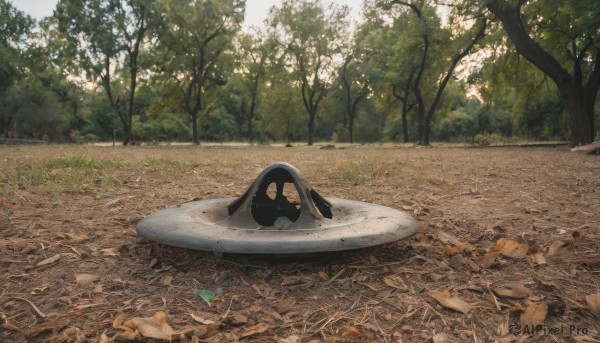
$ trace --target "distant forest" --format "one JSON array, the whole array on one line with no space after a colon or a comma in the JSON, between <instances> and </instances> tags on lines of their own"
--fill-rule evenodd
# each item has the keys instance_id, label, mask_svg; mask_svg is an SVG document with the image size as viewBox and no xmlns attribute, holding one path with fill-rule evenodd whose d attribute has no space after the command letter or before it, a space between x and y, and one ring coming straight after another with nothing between
<instances>
[{"instance_id":1,"label":"distant forest","mask_svg":"<svg viewBox=\"0 0 600 343\"><path fill-rule=\"evenodd\" d=\"M38 139L61 143L117 140L123 144L165 141L244 141L261 144L273 141L292 142L414 142L426 146L432 141L464 142L483 145L502 141L521 140L568 140L574 145L592 142L598 136L600 117L597 102L600 79L600 0L446 0L364 0L361 21L352 23L347 7L314 0L284 0L270 10L264 27L242 30L246 6L243 0L59 0L53 15L37 21L15 8L9 0L0 0L0 137Z\"/></svg>"}]
</instances>

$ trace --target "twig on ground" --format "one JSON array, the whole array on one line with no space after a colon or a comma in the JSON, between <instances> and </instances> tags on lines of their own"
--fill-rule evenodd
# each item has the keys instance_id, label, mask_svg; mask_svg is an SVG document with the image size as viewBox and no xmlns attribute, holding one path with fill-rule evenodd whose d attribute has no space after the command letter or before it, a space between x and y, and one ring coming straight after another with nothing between
<instances>
[{"instance_id":1,"label":"twig on ground","mask_svg":"<svg viewBox=\"0 0 600 343\"><path fill-rule=\"evenodd\" d=\"M334 281L342 275L346 270L346 268L344 268L341 270L326 282L328 284L332 283Z\"/></svg>"},{"instance_id":2,"label":"twig on ground","mask_svg":"<svg viewBox=\"0 0 600 343\"><path fill-rule=\"evenodd\" d=\"M47 315L40 311L35 304L34 304L30 301L26 299L18 297L11 297L8 299L14 299L26 302L30 305L37 314L42 318L46 318L47 316Z\"/></svg>"},{"instance_id":3,"label":"twig on ground","mask_svg":"<svg viewBox=\"0 0 600 343\"><path fill-rule=\"evenodd\" d=\"M440 318L444 324L445 327L449 326L448 325L444 318L444 316L433 308L430 304L427 303L428 306L430 310L440 317Z\"/></svg>"},{"instance_id":4,"label":"twig on ground","mask_svg":"<svg viewBox=\"0 0 600 343\"><path fill-rule=\"evenodd\" d=\"M501 308L496 297L491 290L489 282L485 282L484 286L488 291L492 298L495 304L498 311L501 311Z\"/></svg>"},{"instance_id":5,"label":"twig on ground","mask_svg":"<svg viewBox=\"0 0 600 343\"><path fill-rule=\"evenodd\" d=\"M232 303L232 302L236 297L235 295L231 297L230 303L226 311L221 320L225 320L228 315L229 314Z\"/></svg>"}]
</instances>

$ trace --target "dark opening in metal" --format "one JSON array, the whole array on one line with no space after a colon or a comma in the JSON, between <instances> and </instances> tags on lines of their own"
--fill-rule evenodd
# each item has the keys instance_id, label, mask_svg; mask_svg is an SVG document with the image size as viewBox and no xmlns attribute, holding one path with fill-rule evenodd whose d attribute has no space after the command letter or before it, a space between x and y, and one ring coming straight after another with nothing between
<instances>
[{"instance_id":1,"label":"dark opening in metal","mask_svg":"<svg viewBox=\"0 0 600 343\"><path fill-rule=\"evenodd\" d=\"M276 168L271 171L264 177L252 199L251 208L251 214L254 220L259 224L265 226L272 226L276 223L286 224L286 218L289 223L297 221L301 214L301 210L299 192L294 183L294 178L287 170L280 168Z\"/></svg>"},{"instance_id":2,"label":"dark opening in metal","mask_svg":"<svg viewBox=\"0 0 600 343\"><path fill-rule=\"evenodd\" d=\"M330 205L328 207L328 202L315 191L316 190L311 189L310 192L311 197L315 205L319 211L322 216L326 218L332 219L333 217Z\"/></svg>"}]
</instances>

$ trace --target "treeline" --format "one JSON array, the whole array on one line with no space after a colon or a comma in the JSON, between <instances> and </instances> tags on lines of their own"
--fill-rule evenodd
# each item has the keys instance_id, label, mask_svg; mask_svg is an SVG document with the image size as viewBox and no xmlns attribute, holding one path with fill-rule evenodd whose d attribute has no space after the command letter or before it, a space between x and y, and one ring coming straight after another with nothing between
<instances>
[{"instance_id":1,"label":"treeline","mask_svg":"<svg viewBox=\"0 0 600 343\"><path fill-rule=\"evenodd\" d=\"M242 29L245 11L244 0L59 0L53 15L38 22L16 9L8 0L0 0L0 136L63 142L77 142L116 139L126 145L134 141L247 141L251 142L332 140L342 142L402 141L427 145L432 140L467 142L485 144L504 139L569 140L574 145L593 141L600 117L595 107L600 81L600 1L562 0L549 7L543 1L461 0L442 4L432 0L364 0L362 22L351 22L348 7L307 0L285 0L270 10L264 28Z\"/></svg>"}]
</instances>

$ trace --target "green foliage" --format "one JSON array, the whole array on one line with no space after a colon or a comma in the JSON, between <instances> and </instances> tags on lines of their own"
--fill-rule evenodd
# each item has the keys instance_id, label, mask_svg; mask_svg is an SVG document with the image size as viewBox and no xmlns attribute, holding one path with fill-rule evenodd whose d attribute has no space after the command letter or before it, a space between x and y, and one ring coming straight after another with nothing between
<instances>
[{"instance_id":1,"label":"green foliage","mask_svg":"<svg viewBox=\"0 0 600 343\"><path fill-rule=\"evenodd\" d=\"M134 131L133 136L137 139L150 142L155 141L183 141L188 140L191 135L191 130L187 122L179 115L166 112L162 112L153 116L145 121L141 121L140 117L134 117Z\"/></svg>"},{"instance_id":2,"label":"green foliage","mask_svg":"<svg viewBox=\"0 0 600 343\"><path fill-rule=\"evenodd\" d=\"M201 290L197 289L192 292L197 295L208 304L209 307L211 307L211 302L214 297L218 295L222 294L222 289L220 288L215 291L207 290Z\"/></svg>"},{"instance_id":3,"label":"green foliage","mask_svg":"<svg viewBox=\"0 0 600 343\"><path fill-rule=\"evenodd\" d=\"M200 127L203 133L204 140L209 141L215 141L219 142L235 140L238 137L236 120L233 114L226 111L222 106L201 117L200 120Z\"/></svg>"},{"instance_id":4,"label":"green foliage","mask_svg":"<svg viewBox=\"0 0 600 343\"><path fill-rule=\"evenodd\" d=\"M350 140L350 136L348 128L344 127L342 124L338 124L332 136L332 141L335 142L349 142Z\"/></svg>"},{"instance_id":5,"label":"green foliage","mask_svg":"<svg viewBox=\"0 0 600 343\"><path fill-rule=\"evenodd\" d=\"M231 49L234 36L240 28L244 15L244 3L237 0L202 0L191 2L184 0L165 0L161 2L165 17L165 24L163 29L158 31L160 42L156 53L162 60L156 71L165 76L161 81L168 83L180 93L175 96L180 97L179 108L190 116L192 131L192 142L199 145L198 117L211 114L212 106L205 103L210 97L219 95L214 88L222 86L226 83L232 67L231 54L225 53ZM211 99L214 104L219 102L215 99Z\"/></svg>"},{"instance_id":6,"label":"green foliage","mask_svg":"<svg viewBox=\"0 0 600 343\"><path fill-rule=\"evenodd\" d=\"M16 84L7 94L6 102L8 111L12 113L14 117L15 123L14 129L16 136L20 137L53 141L59 140L63 135L62 129L66 123L66 118L62 116L59 102L56 95L48 89L44 87L39 81L31 77L27 77Z\"/></svg>"},{"instance_id":7,"label":"green foliage","mask_svg":"<svg viewBox=\"0 0 600 343\"><path fill-rule=\"evenodd\" d=\"M15 119L13 114L15 103L7 104L7 97L12 97L14 100L14 94L10 95L8 94L17 81L25 76L25 71L23 67L27 58L26 51L29 44L27 38L31 33L34 23L33 19L22 12L17 10L11 3L6 0L0 0L0 134L8 136L13 134L14 124Z\"/></svg>"},{"instance_id":8,"label":"green foliage","mask_svg":"<svg viewBox=\"0 0 600 343\"><path fill-rule=\"evenodd\" d=\"M459 138L467 140L475 135L476 131L476 122L474 118L460 109L449 113L446 117L442 119L436 137L441 140L450 140Z\"/></svg>"},{"instance_id":9,"label":"green foliage","mask_svg":"<svg viewBox=\"0 0 600 343\"><path fill-rule=\"evenodd\" d=\"M549 6L543 1L516 2L501 0L488 0L487 7L499 20L518 54L530 62L540 71L554 82L560 94L562 102L570 117L570 139L572 145L591 142L594 138L594 108L600 85L600 61L600 30L600 4L596 1L583 1L569 0L555 1L554 6Z\"/></svg>"},{"instance_id":10,"label":"green foliage","mask_svg":"<svg viewBox=\"0 0 600 343\"><path fill-rule=\"evenodd\" d=\"M339 7L332 5L327 13L319 1L298 1L284 0L281 7L272 9L268 22L273 34L279 46L283 48L281 55L287 62L293 79L301 85L297 88L300 92L302 103L307 114L307 143L312 146L315 121L321 103L332 86L327 81L332 79L335 72L334 57L340 51L348 24L346 19L349 12L348 7Z\"/></svg>"},{"instance_id":11,"label":"green foliage","mask_svg":"<svg viewBox=\"0 0 600 343\"><path fill-rule=\"evenodd\" d=\"M565 103L565 90L531 58L518 54L497 20L488 23L485 39L470 47L482 26L482 18L493 19L483 5L491 8L504 0L458 0L448 13L439 10L437 2L430 0L405 1L366 0L363 5L364 20L350 33L347 7L335 5L327 7L319 0L283 1L270 10L265 30L241 31L245 3L240 0L59 0L54 16L43 19L34 30L35 22L4 0L0 0L0 135L75 142L113 139L153 141L212 141L245 140L249 142L333 140L339 142L413 141L430 131L435 140L490 142L517 136L528 139L563 139L571 137L573 127L583 125L573 121L572 108L583 104L590 109L597 128L600 112L586 100ZM574 81L582 80L580 89L589 88L584 99L597 99L593 91L599 45L600 5L593 1L556 0L551 7L541 0L525 1L520 9L522 23L531 39L539 44ZM487 49L461 66L462 53ZM466 68L456 75L454 67ZM480 102L466 96L476 95Z\"/></svg>"}]
</instances>

